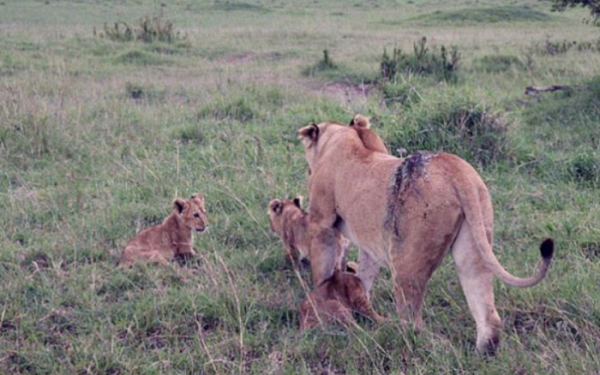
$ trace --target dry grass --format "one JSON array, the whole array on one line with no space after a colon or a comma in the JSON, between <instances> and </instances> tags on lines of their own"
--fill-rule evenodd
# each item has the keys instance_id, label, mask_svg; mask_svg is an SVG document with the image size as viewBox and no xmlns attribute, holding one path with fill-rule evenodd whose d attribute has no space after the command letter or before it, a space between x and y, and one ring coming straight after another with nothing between
<instances>
[{"instance_id":1,"label":"dry grass","mask_svg":"<svg viewBox=\"0 0 600 375\"><path fill-rule=\"evenodd\" d=\"M390 2L346 4L331 2L233 2L225 7L209 2L172 1L164 7L153 1L94 2L80 1L43 2L28 0L0 4L0 309L0 372L11 373L474 373L596 373L600 365L597 242L600 207L595 162L600 156L598 125L600 111L591 78L600 74L600 53L572 50L554 57L536 52L548 40L595 41L596 30L580 23L582 12L565 13L537 23L454 24L442 26L413 22L416 16L474 5L418 1L410 4ZM473 354L474 326L452 266L446 262L432 278L424 310L427 329L418 334L394 319L380 326L361 320L356 328L298 333L297 308L306 295L302 285L311 275L286 268L280 243L269 231L265 208L271 198L306 193L306 166L294 131L310 121L348 121L356 112L368 114L389 146L419 149L431 144L471 156L463 143L444 143L441 138L422 136L444 108L453 108L468 99L475 107L501 114L506 122L502 153L484 167L477 165L493 194L496 211L496 253L510 271L529 274L537 260L536 244L543 235L557 238L557 260L547 280L536 288L521 291L498 284L497 301L505 324L502 348L495 359L485 360ZM173 197L201 190L206 195L212 229L197 240L198 259L169 267L141 266L126 270L114 269L115 256L135 232L164 218ZM380 86L369 84L368 95L340 95L338 87L356 90L364 79L377 74L382 51L396 46L408 51L421 35L437 45L458 45L464 58L455 83L405 75L390 83L398 93L408 84L417 99L404 104L384 99ZM188 38L185 44L113 42L92 36L93 27L120 20L130 22L161 10ZM550 94L521 106L525 85L568 84L589 88L571 94ZM388 316L395 317L390 276L383 271L372 294L375 308ZM474 62L488 55L513 55L523 64L495 72L479 69ZM303 77L302 71L319 61L325 48L339 68L334 76ZM525 2L539 11L546 12L544 3Z\"/></svg>"}]
</instances>

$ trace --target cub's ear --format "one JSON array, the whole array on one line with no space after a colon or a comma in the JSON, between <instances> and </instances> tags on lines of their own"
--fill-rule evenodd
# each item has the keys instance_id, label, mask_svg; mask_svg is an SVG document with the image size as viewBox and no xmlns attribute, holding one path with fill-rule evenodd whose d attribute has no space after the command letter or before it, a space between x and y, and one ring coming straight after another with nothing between
<instances>
[{"instance_id":1,"label":"cub's ear","mask_svg":"<svg viewBox=\"0 0 600 375\"><path fill-rule=\"evenodd\" d=\"M358 269L359 267L357 263L352 261L348 261L346 265L346 269L345 271L349 273L356 274L358 273Z\"/></svg>"},{"instance_id":2,"label":"cub's ear","mask_svg":"<svg viewBox=\"0 0 600 375\"><path fill-rule=\"evenodd\" d=\"M282 211L283 207L283 203L278 199L274 199L270 201L269 206L269 211L273 212L276 214L280 214Z\"/></svg>"},{"instance_id":3,"label":"cub's ear","mask_svg":"<svg viewBox=\"0 0 600 375\"><path fill-rule=\"evenodd\" d=\"M298 132L298 138L302 140L307 148L315 144L318 139L319 133L319 128L317 124L311 122L311 124L302 128Z\"/></svg>"},{"instance_id":4,"label":"cub's ear","mask_svg":"<svg viewBox=\"0 0 600 375\"><path fill-rule=\"evenodd\" d=\"M195 193L191 195L190 199L193 200L197 200L201 202L204 202L204 196L202 194L198 193Z\"/></svg>"},{"instance_id":5,"label":"cub's ear","mask_svg":"<svg viewBox=\"0 0 600 375\"><path fill-rule=\"evenodd\" d=\"M182 213L185 208L186 203L185 200L184 200L180 198L176 198L173 202L173 206L176 211L180 214Z\"/></svg>"},{"instance_id":6,"label":"cub's ear","mask_svg":"<svg viewBox=\"0 0 600 375\"><path fill-rule=\"evenodd\" d=\"M298 208L302 209L302 205L303 197L299 195L293 198L293 200L294 206L295 204Z\"/></svg>"},{"instance_id":7,"label":"cub's ear","mask_svg":"<svg viewBox=\"0 0 600 375\"><path fill-rule=\"evenodd\" d=\"M360 114L356 114L349 124L351 126L355 126L363 128L370 129L371 125L369 119L364 116Z\"/></svg>"}]
</instances>

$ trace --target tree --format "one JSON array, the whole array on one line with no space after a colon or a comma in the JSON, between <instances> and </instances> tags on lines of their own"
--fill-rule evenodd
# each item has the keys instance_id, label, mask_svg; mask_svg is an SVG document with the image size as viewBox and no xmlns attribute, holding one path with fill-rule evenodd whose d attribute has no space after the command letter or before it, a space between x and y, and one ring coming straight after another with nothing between
<instances>
[{"instance_id":1,"label":"tree","mask_svg":"<svg viewBox=\"0 0 600 375\"><path fill-rule=\"evenodd\" d=\"M589 8L592 18L591 20L595 25L600 26L600 0L548 0L553 3L552 10L559 11L563 11L567 8L581 7L585 8Z\"/></svg>"}]
</instances>

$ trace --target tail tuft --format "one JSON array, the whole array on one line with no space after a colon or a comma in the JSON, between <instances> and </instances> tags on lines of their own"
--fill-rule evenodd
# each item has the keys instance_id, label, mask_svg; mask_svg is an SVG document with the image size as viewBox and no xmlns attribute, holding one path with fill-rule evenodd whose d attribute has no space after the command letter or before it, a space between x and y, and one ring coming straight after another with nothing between
<instances>
[{"instance_id":1,"label":"tail tuft","mask_svg":"<svg viewBox=\"0 0 600 375\"><path fill-rule=\"evenodd\" d=\"M553 257L554 249L554 240L551 238L546 238L542 243L540 246L540 250L542 258L545 260L549 260Z\"/></svg>"}]
</instances>

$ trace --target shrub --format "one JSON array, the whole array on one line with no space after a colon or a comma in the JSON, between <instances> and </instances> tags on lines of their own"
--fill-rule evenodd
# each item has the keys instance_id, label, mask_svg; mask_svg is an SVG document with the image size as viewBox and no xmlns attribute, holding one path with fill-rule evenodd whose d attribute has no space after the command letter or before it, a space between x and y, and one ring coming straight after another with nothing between
<instances>
[{"instance_id":1,"label":"shrub","mask_svg":"<svg viewBox=\"0 0 600 375\"><path fill-rule=\"evenodd\" d=\"M558 56L566 54L571 50L575 50L581 52L600 52L600 40L592 41L580 41L560 40L556 41L546 40L542 43L538 44L531 48L531 52L548 56Z\"/></svg>"},{"instance_id":2,"label":"shrub","mask_svg":"<svg viewBox=\"0 0 600 375\"><path fill-rule=\"evenodd\" d=\"M131 26L125 22L115 22L112 27L105 23L103 32L100 33L100 37L104 37L111 40L120 42L135 41L141 41L147 43L159 42L172 43L178 40L186 39L186 36L180 32L175 30L172 22L164 19L162 14L154 16L145 16L140 19L137 27Z\"/></svg>"},{"instance_id":3,"label":"shrub","mask_svg":"<svg viewBox=\"0 0 600 375\"><path fill-rule=\"evenodd\" d=\"M435 47L430 51L427 45L427 37L423 37L413 44L413 55L403 53L399 48L394 48L392 55L389 55L385 49L380 62L380 69L382 80L388 80L393 79L399 74L408 74L431 75L447 81L451 81L456 79L456 71L458 68L461 57L457 47L452 47L448 50L443 44L440 49Z\"/></svg>"},{"instance_id":4,"label":"shrub","mask_svg":"<svg viewBox=\"0 0 600 375\"><path fill-rule=\"evenodd\" d=\"M319 72L337 70L338 66L333 62L329 55L329 52L326 48L323 52L323 58L320 60L313 66L306 68L303 72L304 75L311 76L315 75L315 73Z\"/></svg>"},{"instance_id":5,"label":"shrub","mask_svg":"<svg viewBox=\"0 0 600 375\"><path fill-rule=\"evenodd\" d=\"M559 55L567 53L570 49L578 43L575 41L569 41L565 40L561 41L554 41L546 40L541 49L542 54L552 56Z\"/></svg>"}]
</instances>

